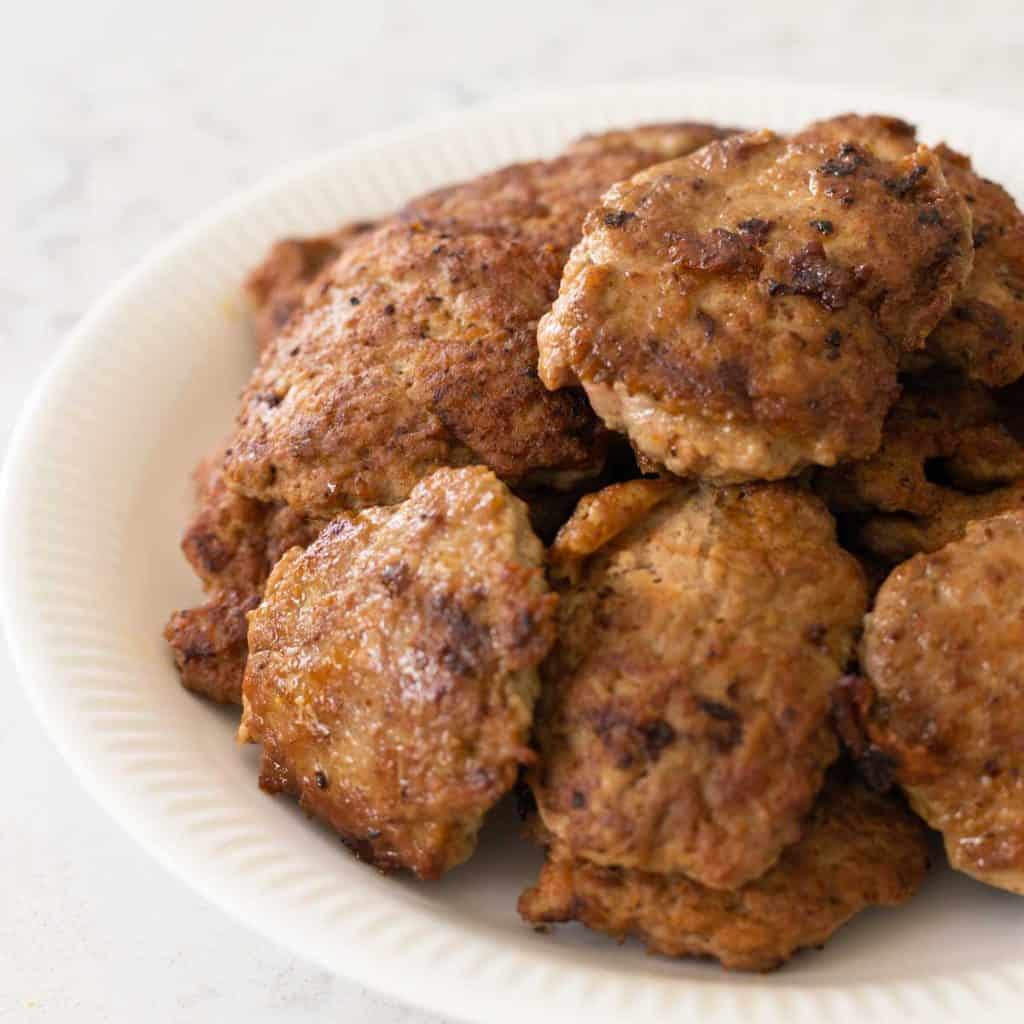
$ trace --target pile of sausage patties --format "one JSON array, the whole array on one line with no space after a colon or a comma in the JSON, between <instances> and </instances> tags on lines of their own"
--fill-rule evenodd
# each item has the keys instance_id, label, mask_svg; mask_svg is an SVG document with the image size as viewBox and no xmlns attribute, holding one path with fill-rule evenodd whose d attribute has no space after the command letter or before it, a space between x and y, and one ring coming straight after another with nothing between
<instances>
[{"instance_id":1,"label":"pile of sausage patties","mask_svg":"<svg viewBox=\"0 0 1024 1024\"><path fill-rule=\"evenodd\" d=\"M488 810L518 788L526 837L546 850L539 878L519 899L519 914L540 931L567 920L670 956L713 957L729 968L768 969L827 938L865 907L905 903L924 880L933 829L954 869L1009 892L1024 893L1024 381L1024 218L1008 193L950 147L920 144L913 126L891 117L842 115L787 136L686 122L585 136L553 159L512 166L413 200L392 216L320 237L279 241L248 279L260 352L231 436L196 472L197 506L182 547L207 591L203 606L175 613L165 630L186 688L241 708L240 740L262 745L261 787L290 794L377 868L434 880L471 857Z\"/></svg>"}]
</instances>

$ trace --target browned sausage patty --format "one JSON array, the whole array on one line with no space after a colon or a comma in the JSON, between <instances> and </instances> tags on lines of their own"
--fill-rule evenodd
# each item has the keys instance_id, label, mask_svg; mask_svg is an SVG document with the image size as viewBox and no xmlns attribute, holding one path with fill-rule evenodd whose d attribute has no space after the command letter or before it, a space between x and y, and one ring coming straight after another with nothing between
<instances>
[{"instance_id":1,"label":"browned sausage patty","mask_svg":"<svg viewBox=\"0 0 1024 1024\"><path fill-rule=\"evenodd\" d=\"M544 690L536 731L542 761L531 778L543 822L571 854L604 864L686 875L715 888L733 888L769 870L785 846L795 841L837 747L828 723L829 687L843 671L866 605L865 583L857 562L836 545L832 520L818 499L787 484L764 484L722 489L643 479L609 488L585 499L556 541L550 557L561 580L558 645L543 667Z\"/></svg>"},{"instance_id":2,"label":"browned sausage patty","mask_svg":"<svg viewBox=\"0 0 1024 1024\"><path fill-rule=\"evenodd\" d=\"M713 957L730 969L767 970L781 965L801 948L820 946L855 914L873 905L896 905L910 898L922 882L927 866L925 830L900 803L848 782L831 782L822 793L799 841L787 848L770 872L736 890L712 890L682 875L653 873L597 865L572 856L564 843L554 841L536 887L525 891L518 902L521 915L530 923L540 925L574 920L620 940L634 934L653 952L675 957Z\"/></svg>"},{"instance_id":3,"label":"browned sausage patty","mask_svg":"<svg viewBox=\"0 0 1024 1024\"><path fill-rule=\"evenodd\" d=\"M919 347L952 302L971 266L970 217L963 199L946 183L938 158L924 148L901 160L886 160L862 145L803 136L791 141L763 131L711 143L688 157L651 167L609 190L587 219L583 236L565 269L558 300L538 329L541 379L551 389L581 384L604 423L629 435L637 450L676 473L727 482L790 475L809 465L867 456L877 448L884 416L897 394L896 369L901 354Z\"/></svg>"},{"instance_id":4,"label":"browned sausage patty","mask_svg":"<svg viewBox=\"0 0 1024 1024\"><path fill-rule=\"evenodd\" d=\"M991 387L1003 387L1024 375L1024 215L1004 188L976 173L968 157L941 143L935 149L949 184L962 195L972 214L974 257L973 271L957 294L950 310L928 338L926 351L904 360L911 370L933 361L960 371ZM914 127L895 118L847 115L814 124L810 130L836 140L856 138L891 160L912 153L917 141Z\"/></svg>"},{"instance_id":5,"label":"browned sausage patty","mask_svg":"<svg viewBox=\"0 0 1024 1024\"><path fill-rule=\"evenodd\" d=\"M962 536L968 522L1024 505L1024 406L1019 393L994 392L955 373L933 371L907 380L903 393L887 417L880 449L869 459L820 471L814 484L833 510L847 522L855 545L888 565L896 564L920 552L934 551Z\"/></svg>"},{"instance_id":6,"label":"browned sausage patty","mask_svg":"<svg viewBox=\"0 0 1024 1024\"><path fill-rule=\"evenodd\" d=\"M251 614L240 738L263 744L261 783L268 790L296 793L304 809L332 825L357 854L384 869L406 868L423 878L434 878L470 856L485 812L513 785L519 765L533 759L528 744L538 681L536 667L553 642L555 598L548 593L542 569L543 549L530 530L525 507L486 468L441 469L417 485L405 503L337 518L305 551L293 547L273 569L262 604Z\"/></svg>"},{"instance_id":7,"label":"browned sausage patty","mask_svg":"<svg viewBox=\"0 0 1024 1024\"><path fill-rule=\"evenodd\" d=\"M874 702L868 713L868 738L886 757L915 810L943 835L951 865L987 883L1024 894L1024 521L1024 511L971 523L964 537L929 555L918 555L895 570L883 586L866 624L861 661L874 690Z\"/></svg>"}]
</instances>

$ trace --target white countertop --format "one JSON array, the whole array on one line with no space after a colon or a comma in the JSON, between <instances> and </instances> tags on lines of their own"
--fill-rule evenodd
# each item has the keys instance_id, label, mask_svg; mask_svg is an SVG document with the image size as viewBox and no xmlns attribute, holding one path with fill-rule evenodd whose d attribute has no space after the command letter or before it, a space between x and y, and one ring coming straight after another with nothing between
<instances>
[{"instance_id":1,"label":"white countertop","mask_svg":"<svg viewBox=\"0 0 1024 1024\"><path fill-rule=\"evenodd\" d=\"M515 4L266 2L30 1L4 10L0 54L0 452L4 449L23 397L68 330L96 298L158 240L221 198L286 163L401 121L516 91L672 74L765 75L933 92L1020 110L1024 89L1024 7L1018 2L970 4L867 2L751 5L751 13L722 3L600 3L517 0ZM295 957L230 920L151 862L94 804L53 750L16 685L7 650L0 644L0 676L6 684L0 726L0 774L6 779L0 859L0 1019L13 1021L308 1022L335 1019L371 1024L423 1024L437 1019L393 1006Z\"/></svg>"}]
</instances>

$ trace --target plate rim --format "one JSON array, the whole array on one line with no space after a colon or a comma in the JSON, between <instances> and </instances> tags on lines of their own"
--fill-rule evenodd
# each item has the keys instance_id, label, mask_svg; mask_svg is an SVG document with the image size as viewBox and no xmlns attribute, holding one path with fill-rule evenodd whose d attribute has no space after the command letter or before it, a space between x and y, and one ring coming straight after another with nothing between
<instances>
[{"instance_id":1,"label":"plate rim","mask_svg":"<svg viewBox=\"0 0 1024 1024\"><path fill-rule=\"evenodd\" d=\"M331 167L382 148L500 117L548 112L613 95L676 92L683 107L696 78L676 76L601 85L530 91L419 119L357 139L286 166L215 204L155 246L100 297L69 333L34 384L12 430L0 475L0 565L19 564L18 495L28 490L34 434L54 385L79 353L87 350L98 329L165 262L249 207ZM438 984L434 964L406 956L401 972L369 955L355 956L348 971L333 957L323 957L275 926L273 916L244 909L238 895L184 862L177 849L160 842L158 836L128 815L125 791L101 772L54 701L44 652L32 648L32 627L19 607L23 594L17 573L0 573L0 616L18 681L55 747L91 797L142 848L175 877L246 926L349 979L412 1007L471 1021L482 1010L481 996L492 980L474 984L463 975L464 989ZM1024 953L1019 963L929 983L930 993L916 980L883 985L862 983L854 995L849 988L823 986L797 993L769 984L731 984L724 974L697 984L667 977L657 988L673 987L670 1003L650 997L670 1013L698 1012L706 1019L739 1019L741 992L744 1017L757 1002L758 1019L802 1018L809 1004L816 1018L826 1003L835 1021L858 1018L868 1005L877 1020L897 1019L984 1008L990 1020L1011 1019L1017 992L1024 986ZM848 95L853 102L896 108L909 104L989 117L1003 123L1016 120L1012 111L925 94L829 85L820 87L822 95ZM537 982L566 968L561 954L518 950L536 971L532 992L518 995L527 1001L487 1010L490 1019L511 1020L532 1009L542 1019L555 1019ZM571 985L581 1000L609 978L619 982L620 1006L587 1008L594 1020L616 1020L637 980L612 967L571 963ZM754 87L779 94L815 87L781 79L724 77L699 79L700 89L721 92Z\"/></svg>"}]
</instances>

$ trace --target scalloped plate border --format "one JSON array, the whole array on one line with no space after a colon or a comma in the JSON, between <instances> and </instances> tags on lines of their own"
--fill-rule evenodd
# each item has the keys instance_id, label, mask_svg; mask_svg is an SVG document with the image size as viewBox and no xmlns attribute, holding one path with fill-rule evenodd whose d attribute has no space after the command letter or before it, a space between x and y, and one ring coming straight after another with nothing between
<instances>
[{"instance_id":1,"label":"scalloped plate border","mask_svg":"<svg viewBox=\"0 0 1024 1024\"><path fill-rule=\"evenodd\" d=\"M139 381L173 392L205 367L201 342L181 343L180 358L167 356L168 342L210 333L252 255L282 233L324 229L348 217L377 213L416 192L509 161L552 152L570 136L610 125L671 118L707 119L781 128L850 108L899 111L920 122L927 138L954 126L949 140L977 154L984 170L1024 194L1024 123L1013 114L920 97L755 80L682 80L604 86L519 97L381 134L284 171L213 210L153 252L83 319L38 383L14 432L0 487L0 607L20 680L56 745L97 801L158 861L217 905L260 931L356 982L435 1013L488 1022L589 1020L597 1024L625 1019L829 1023L973 1019L983 1014L989 1023L1020 1021L1024 978L1024 938L1019 961L942 978L879 984L796 986L711 973L697 980L654 971L621 970L578 958L571 949L517 939L484 921L449 916L373 875L342 891L311 871L299 829L271 837L246 816L247 803L180 755L187 740L166 729L158 694L138 684L162 656L157 638L135 635L122 586L127 537L145 485L146 460L171 424Z\"/></svg>"}]
</instances>

